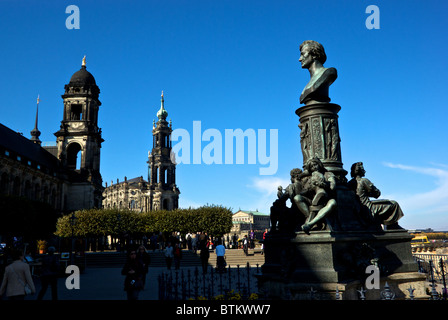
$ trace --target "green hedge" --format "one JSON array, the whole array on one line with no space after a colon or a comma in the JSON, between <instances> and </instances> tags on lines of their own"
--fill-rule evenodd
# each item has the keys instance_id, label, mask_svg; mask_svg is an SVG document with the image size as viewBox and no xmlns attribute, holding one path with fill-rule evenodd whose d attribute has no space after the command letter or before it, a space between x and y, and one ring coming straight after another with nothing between
<instances>
[{"instance_id":1,"label":"green hedge","mask_svg":"<svg viewBox=\"0 0 448 320\"><path fill-rule=\"evenodd\" d=\"M135 234L139 234L155 232L169 232L178 231L182 233L203 231L215 236L221 236L226 233L230 232L232 225L232 213L230 209L214 205L210 205L192 209L179 209L172 211L167 211L163 210L145 213L140 213L128 210L108 209L97 209L83 210L74 212L76 219L72 229L75 237L85 237L111 235L117 235L121 233ZM70 237L72 233L71 218L72 214L68 214L58 219L56 226L56 235L62 237Z\"/></svg>"}]
</instances>

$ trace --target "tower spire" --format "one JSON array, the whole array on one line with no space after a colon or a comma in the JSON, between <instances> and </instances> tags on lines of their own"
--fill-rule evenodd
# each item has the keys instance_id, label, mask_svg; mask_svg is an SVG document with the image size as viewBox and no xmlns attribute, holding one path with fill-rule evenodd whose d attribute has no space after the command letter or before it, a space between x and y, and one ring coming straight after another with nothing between
<instances>
[{"instance_id":1,"label":"tower spire","mask_svg":"<svg viewBox=\"0 0 448 320\"><path fill-rule=\"evenodd\" d=\"M38 94L37 101L37 106L36 111L35 124L34 128L31 132L31 138L30 140L40 145L41 144L41 140L40 142L39 137L41 133L38 129L38 108L40 100Z\"/></svg>"},{"instance_id":2,"label":"tower spire","mask_svg":"<svg viewBox=\"0 0 448 320\"><path fill-rule=\"evenodd\" d=\"M164 105L164 98L163 91L162 89L161 100L161 107L159 111L157 112L157 116L159 119L160 120L165 120L168 115L168 112L165 110Z\"/></svg>"},{"instance_id":3,"label":"tower spire","mask_svg":"<svg viewBox=\"0 0 448 320\"><path fill-rule=\"evenodd\" d=\"M82 60L82 67L85 68L86 68L86 56L85 54Z\"/></svg>"}]
</instances>

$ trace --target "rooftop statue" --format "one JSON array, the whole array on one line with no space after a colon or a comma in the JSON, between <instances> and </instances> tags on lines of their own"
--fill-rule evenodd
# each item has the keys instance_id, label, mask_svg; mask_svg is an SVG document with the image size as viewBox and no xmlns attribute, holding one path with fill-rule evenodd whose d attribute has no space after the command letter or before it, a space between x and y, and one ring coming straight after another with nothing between
<instances>
[{"instance_id":1,"label":"rooftop statue","mask_svg":"<svg viewBox=\"0 0 448 320\"><path fill-rule=\"evenodd\" d=\"M303 90L300 99L300 103L309 104L321 102L328 102L332 99L329 98L329 86L337 79L337 70L334 68L326 68L322 65L326 62L326 55L323 46L318 42L311 40L305 40L300 46L300 52L301 54L299 60L301 63L303 69L308 69L310 73L310 80Z\"/></svg>"}]
</instances>

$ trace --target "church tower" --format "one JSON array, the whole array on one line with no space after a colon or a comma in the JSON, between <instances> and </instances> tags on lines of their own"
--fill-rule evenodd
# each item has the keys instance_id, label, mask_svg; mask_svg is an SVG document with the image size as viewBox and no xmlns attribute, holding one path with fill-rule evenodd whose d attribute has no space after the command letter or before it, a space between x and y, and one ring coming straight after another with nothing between
<instances>
[{"instance_id":1,"label":"church tower","mask_svg":"<svg viewBox=\"0 0 448 320\"><path fill-rule=\"evenodd\" d=\"M100 91L92 74L86 70L86 58L83 57L81 69L73 74L69 82L65 87L65 92L62 96L64 104L63 120L61 122L60 130L56 132L58 152L58 158L61 162L62 166L70 172L69 180L72 180L71 191L79 194L78 199L71 197L73 199L68 205L67 211L79 206L75 202L83 203L83 208L101 207L102 189L102 178L100 172L100 151L103 140L101 134L101 130L98 126L98 112L101 105L99 98Z\"/></svg>"},{"instance_id":2,"label":"church tower","mask_svg":"<svg viewBox=\"0 0 448 320\"><path fill-rule=\"evenodd\" d=\"M161 106L157 114L158 120L156 124L153 120L153 146L152 150L148 155L148 161L149 169L148 171L150 211L159 210L173 210L178 208L178 201L180 192L176 185L176 165L171 154L171 143L172 123L166 121L168 114L164 107L164 98L162 90L161 101Z\"/></svg>"}]
</instances>

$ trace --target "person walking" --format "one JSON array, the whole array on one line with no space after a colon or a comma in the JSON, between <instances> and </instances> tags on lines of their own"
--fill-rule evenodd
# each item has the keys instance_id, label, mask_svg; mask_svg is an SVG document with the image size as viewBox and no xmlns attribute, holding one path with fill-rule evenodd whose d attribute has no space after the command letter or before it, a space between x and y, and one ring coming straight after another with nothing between
<instances>
[{"instance_id":1,"label":"person walking","mask_svg":"<svg viewBox=\"0 0 448 320\"><path fill-rule=\"evenodd\" d=\"M207 273L209 256L210 256L209 250L207 244L205 244L200 247L200 257L202 266L203 274L205 275Z\"/></svg>"},{"instance_id":2,"label":"person walking","mask_svg":"<svg viewBox=\"0 0 448 320\"><path fill-rule=\"evenodd\" d=\"M150 247L153 252L155 252L156 248L158 248L158 242L157 244L158 239L157 235L154 233L153 233L150 238Z\"/></svg>"},{"instance_id":3,"label":"person walking","mask_svg":"<svg viewBox=\"0 0 448 320\"><path fill-rule=\"evenodd\" d=\"M143 286L143 290L144 289L146 281L146 277L148 273L150 261L150 256L146 250L145 246L141 245L142 246L139 246L137 253L137 258L139 262L143 267L144 273L142 277Z\"/></svg>"},{"instance_id":4,"label":"person walking","mask_svg":"<svg viewBox=\"0 0 448 320\"><path fill-rule=\"evenodd\" d=\"M235 232L234 235L232 237L232 243L233 249L238 249L238 238Z\"/></svg>"},{"instance_id":5,"label":"person walking","mask_svg":"<svg viewBox=\"0 0 448 320\"><path fill-rule=\"evenodd\" d=\"M248 247L249 243L248 242L247 235L244 235L243 241L242 242L243 250L246 256L248 255Z\"/></svg>"},{"instance_id":6,"label":"person walking","mask_svg":"<svg viewBox=\"0 0 448 320\"><path fill-rule=\"evenodd\" d=\"M144 275L144 269L142 265L137 258L137 252L134 250L130 250L129 253L128 258L121 272L121 274L126 276L124 283L124 291L126 291L128 300L138 300L140 291L143 289L143 281L142 279Z\"/></svg>"},{"instance_id":7,"label":"person walking","mask_svg":"<svg viewBox=\"0 0 448 320\"><path fill-rule=\"evenodd\" d=\"M264 255L264 250L265 248L264 243L266 236L267 232L268 234L268 229L265 229L264 234L263 232L263 237L262 241L263 239L261 246L262 251L261 254Z\"/></svg>"},{"instance_id":8,"label":"person walking","mask_svg":"<svg viewBox=\"0 0 448 320\"><path fill-rule=\"evenodd\" d=\"M60 266L58 257L54 254L56 249L52 246L47 249L47 255L43 258L42 263L42 270L40 280L41 278L41 289L38 295L37 300L42 300L49 286L51 286L52 300L58 300L57 285L58 276L59 270L59 266Z\"/></svg>"},{"instance_id":9,"label":"person walking","mask_svg":"<svg viewBox=\"0 0 448 320\"><path fill-rule=\"evenodd\" d=\"M172 261L174 257L173 250L173 246L172 248L171 242L168 242L166 247L165 250L165 258L168 271L169 270L171 269Z\"/></svg>"},{"instance_id":10,"label":"person walking","mask_svg":"<svg viewBox=\"0 0 448 320\"><path fill-rule=\"evenodd\" d=\"M221 273L224 272L225 272L226 261L225 260L225 246L223 245L221 240L218 240L218 244L215 249L215 252L217 256L217 272Z\"/></svg>"},{"instance_id":11,"label":"person walking","mask_svg":"<svg viewBox=\"0 0 448 320\"><path fill-rule=\"evenodd\" d=\"M250 234L250 239L249 246L250 244L250 249L254 249L255 245L255 233L253 229L251 229Z\"/></svg>"},{"instance_id":12,"label":"person walking","mask_svg":"<svg viewBox=\"0 0 448 320\"><path fill-rule=\"evenodd\" d=\"M173 252L175 267L176 270L179 270L180 266L180 262L182 258L182 248L181 244L177 244L176 242Z\"/></svg>"},{"instance_id":13,"label":"person walking","mask_svg":"<svg viewBox=\"0 0 448 320\"><path fill-rule=\"evenodd\" d=\"M197 234L193 234L192 237L192 247L193 251L196 255L197 252L198 246L198 236Z\"/></svg>"},{"instance_id":14,"label":"person walking","mask_svg":"<svg viewBox=\"0 0 448 320\"><path fill-rule=\"evenodd\" d=\"M30 290L29 294L34 294L36 291L34 283L31 274L29 265L23 262L23 253L19 250L14 250L12 254L13 262L5 268L5 271L2 283L0 289L0 299L5 293L9 300L24 300L26 293L26 285Z\"/></svg>"}]
</instances>

